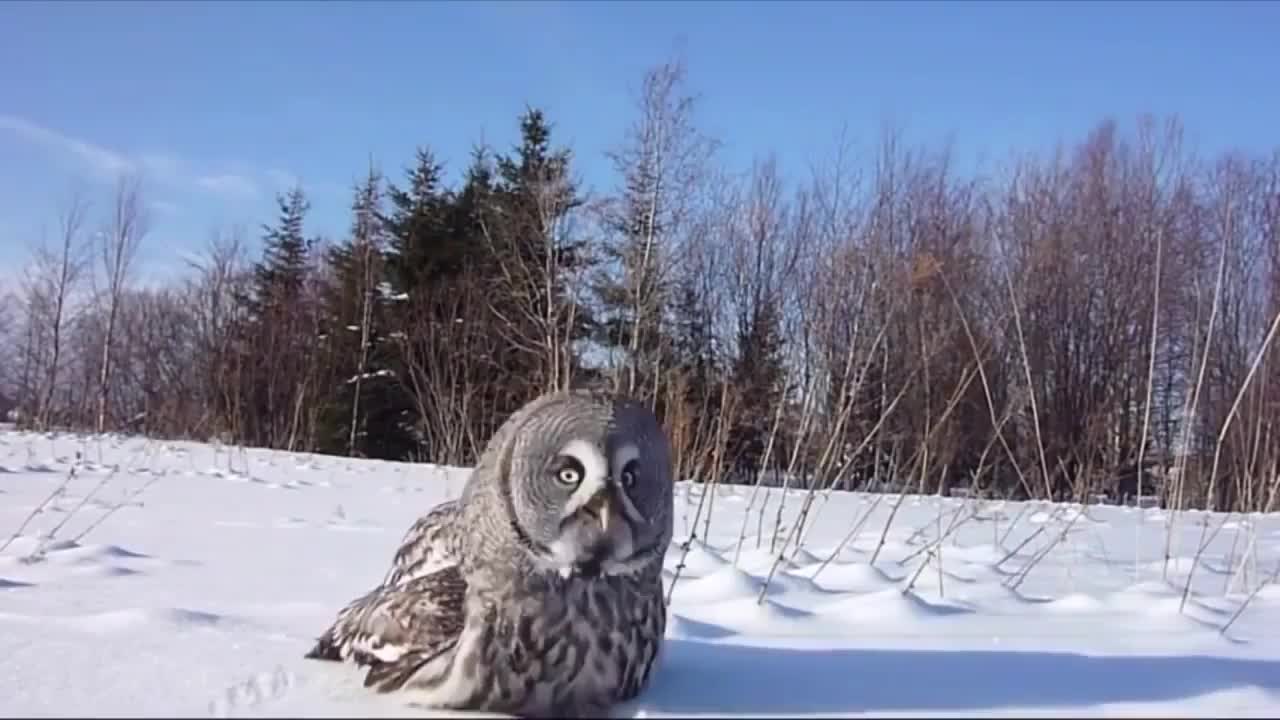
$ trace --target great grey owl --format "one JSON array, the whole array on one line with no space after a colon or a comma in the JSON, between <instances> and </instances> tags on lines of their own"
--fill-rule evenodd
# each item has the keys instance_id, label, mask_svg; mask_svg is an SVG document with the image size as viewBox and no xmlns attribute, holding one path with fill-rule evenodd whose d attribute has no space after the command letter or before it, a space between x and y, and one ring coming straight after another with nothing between
<instances>
[{"instance_id":1,"label":"great grey owl","mask_svg":"<svg viewBox=\"0 0 1280 720\"><path fill-rule=\"evenodd\" d=\"M637 402L578 389L544 395L515 412L492 437L458 499L437 505L411 527L394 557L392 567L380 585L344 608L306 657L352 661L368 670L363 684L382 692L403 691L408 702L428 707L533 716L599 715L616 703L634 698L647 684L662 644L666 624L661 569L673 532L673 473L670 442L652 412Z\"/></svg>"}]
</instances>

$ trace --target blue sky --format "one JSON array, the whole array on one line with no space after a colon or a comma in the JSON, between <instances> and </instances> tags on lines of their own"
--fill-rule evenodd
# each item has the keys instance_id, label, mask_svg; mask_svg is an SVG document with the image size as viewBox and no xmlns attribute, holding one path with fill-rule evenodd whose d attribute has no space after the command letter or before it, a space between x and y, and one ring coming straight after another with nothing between
<instances>
[{"instance_id":1,"label":"blue sky","mask_svg":"<svg viewBox=\"0 0 1280 720\"><path fill-rule=\"evenodd\" d=\"M754 154L776 151L786 170L799 171L833 146L843 124L858 142L871 143L886 119L903 126L909 140L939 143L951 138L964 157L1000 159L1011 150L1035 149L1078 138L1106 115L1128 123L1141 112L1180 114L1192 144L1202 150L1280 148L1280 95L1273 90L1280 65L1280 2L785 2L306 2L166 2L3 2L0 12L0 266L13 273L43 228L55 229L57 207L74 181L85 181L104 212L112 177L122 169L143 169L153 216L143 272L163 273L219 226L248 225L256 241L259 225L274 218L273 194L300 178L313 200L312 231L339 236L347 227L351 184L372 159L398 181L417 144L429 145L457 171L466 163L469 146L482 138L505 149L514 141L517 117L527 102L547 109L560 141L574 147L581 175L593 189L607 190L614 182L602 152L618 141L631 117L631 93L646 68L682 46L693 88L702 93L701 123L725 142L728 160L745 166Z\"/></svg>"}]
</instances>

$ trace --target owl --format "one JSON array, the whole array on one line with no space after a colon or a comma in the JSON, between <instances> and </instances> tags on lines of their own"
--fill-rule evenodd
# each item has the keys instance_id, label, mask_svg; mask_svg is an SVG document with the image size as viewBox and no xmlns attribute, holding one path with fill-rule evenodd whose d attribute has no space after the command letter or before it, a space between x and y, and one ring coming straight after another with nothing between
<instances>
[{"instance_id":1,"label":"owl","mask_svg":"<svg viewBox=\"0 0 1280 720\"><path fill-rule=\"evenodd\" d=\"M378 692L401 692L407 703L432 708L500 713L531 717L598 716L645 689L662 646L666 623L661 567L673 533L672 453L668 439L652 411L633 401L583 389L545 394L515 412L492 437L457 500L440 503L408 530L381 585L344 607L305 657L354 663L366 669L364 685Z\"/></svg>"}]
</instances>

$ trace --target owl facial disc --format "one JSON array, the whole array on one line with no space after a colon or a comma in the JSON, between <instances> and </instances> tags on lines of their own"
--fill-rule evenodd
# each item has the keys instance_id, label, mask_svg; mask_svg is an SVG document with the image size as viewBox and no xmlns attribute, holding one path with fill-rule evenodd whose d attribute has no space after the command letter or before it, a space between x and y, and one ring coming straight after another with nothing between
<instances>
[{"instance_id":1,"label":"owl facial disc","mask_svg":"<svg viewBox=\"0 0 1280 720\"><path fill-rule=\"evenodd\" d=\"M582 476L562 511L559 537L550 545L553 561L562 571L571 570L586 575L595 575L608 570L611 565L627 560L635 551L633 522L643 520L619 483L622 467L610 462L597 444L584 440L573 440L566 444L558 455L576 460L582 471ZM613 454L628 463L639 454L628 444Z\"/></svg>"}]
</instances>

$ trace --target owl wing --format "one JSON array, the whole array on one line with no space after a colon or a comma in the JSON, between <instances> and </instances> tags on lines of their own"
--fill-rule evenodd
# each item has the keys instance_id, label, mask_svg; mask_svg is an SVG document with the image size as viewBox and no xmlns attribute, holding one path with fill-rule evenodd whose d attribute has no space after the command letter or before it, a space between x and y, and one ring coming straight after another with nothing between
<instances>
[{"instance_id":1,"label":"owl wing","mask_svg":"<svg viewBox=\"0 0 1280 720\"><path fill-rule=\"evenodd\" d=\"M452 500L441 503L414 522L403 538L393 558L392 565L381 583L381 587L392 587L450 566L456 565L458 561L456 546L452 536L453 523L458 514L458 503Z\"/></svg>"},{"instance_id":2,"label":"owl wing","mask_svg":"<svg viewBox=\"0 0 1280 720\"><path fill-rule=\"evenodd\" d=\"M307 657L316 659L351 660L358 666L368 668L364 685L382 691L395 690L435 659L447 660L462 631L465 619L464 601L467 584L456 566L451 566L395 587L380 587L355 601L344 610L345 614L320 639ZM436 663L435 674L443 674L448 662Z\"/></svg>"},{"instance_id":3,"label":"owl wing","mask_svg":"<svg viewBox=\"0 0 1280 720\"><path fill-rule=\"evenodd\" d=\"M458 555L452 533L452 522L457 512L457 504L451 501L438 506L414 523L404 537L382 584L350 603L339 612L335 621L318 639L306 658L339 661L351 660L370 669L364 684L382 689L395 689L429 661L442 655L452 648L462 630L466 584L458 568Z\"/></svg>"}]
</instances>

